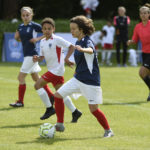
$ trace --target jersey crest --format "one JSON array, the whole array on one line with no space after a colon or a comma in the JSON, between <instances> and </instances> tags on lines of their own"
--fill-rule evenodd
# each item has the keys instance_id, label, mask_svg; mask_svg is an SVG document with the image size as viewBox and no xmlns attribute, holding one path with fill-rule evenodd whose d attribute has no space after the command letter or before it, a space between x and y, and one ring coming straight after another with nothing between
<instances>
[{"instance_id":1,"label":"jersey crest","mask_svg":"<svg viewBox=\"0 0 150 150\"><path fill-rule=\"evenodd\" d=\"M51 48L52 44L50 42L49 47L50 48Z\"/></svg>"}]
</instances>

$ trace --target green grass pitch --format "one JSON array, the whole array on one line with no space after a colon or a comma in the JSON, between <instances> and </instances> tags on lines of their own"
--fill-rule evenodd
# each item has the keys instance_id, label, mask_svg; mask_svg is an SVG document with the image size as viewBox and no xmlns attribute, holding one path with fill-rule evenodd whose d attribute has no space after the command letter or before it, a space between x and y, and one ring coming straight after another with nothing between
<instances>
[{"instance_id":1,"label":"green grass pitch","mask_svg":"<svg viewBox=\"0 0 150 150\"><path fill-rule=\"evenodd\" d=\"M25 96L25 108L13 108L9 107L9 103L14 102L17 98L18 92L17 94L18 84L17 77L21 64L13 63L0 63L0 150L71 150L150 150L150 103L145 102L148 95L148 89L138 75L139 66L135 68L131 67L124 68L110 67L104 67L100 68L101 76L101 84L103 91L103 98L104 104L99 106L103 112L104 112L115 135L113 138L103 138L104 130L98 123L94 117L90 114L87 102L85 98L81 97L77 100L73 100L73 101L77 108L81 110L84 113L77 123L74 124L70 123L72 117L70 112L66 107L65 112L65 124L66 130L62 133L56 133L54 139L44 139L40 138L38 132L40 125L46 122L50 122L53 126L56 122L56 115L42 122L39 118L44 113L45 109L43 104L33 87L34 83L28 75L26 79L27 85L27 90ZM72 77L74 70L66 67L65 78L66 81ZM46 71L46 67L42 66L41 76Z\"/></svg>"}]
</instances>

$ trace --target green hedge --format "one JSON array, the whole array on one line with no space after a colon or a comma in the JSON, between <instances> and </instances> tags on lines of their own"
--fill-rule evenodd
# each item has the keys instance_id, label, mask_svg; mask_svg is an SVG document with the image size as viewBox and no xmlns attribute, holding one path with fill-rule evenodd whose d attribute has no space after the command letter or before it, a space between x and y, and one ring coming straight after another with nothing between
<instances>
[{"instance_id":1,"label":"green hedge","mask_svg":"<svg viewBox=\"0 0 150 150\"><path fill-rule=\"evenodd\" d=\"M0 61L1 59L2 50L3 38L3 33L6 32L15 32L18 26L21 22L22 21L20 21L16 23L12 24L11 21L0 21ZM64 20L57 19L56 21L55 19L56 25L56 32L70 32L69 25L69 20L62 19ZM103 26L104 25L106 24L106 20L94 20L94 23L96 30L101 30ZM129 29L129 38L131 38L134 27L137 22L138 21L131 21L131 23ZM40 20L34 20L39 23L42 21Z\"/></svg>"}]
</instances>

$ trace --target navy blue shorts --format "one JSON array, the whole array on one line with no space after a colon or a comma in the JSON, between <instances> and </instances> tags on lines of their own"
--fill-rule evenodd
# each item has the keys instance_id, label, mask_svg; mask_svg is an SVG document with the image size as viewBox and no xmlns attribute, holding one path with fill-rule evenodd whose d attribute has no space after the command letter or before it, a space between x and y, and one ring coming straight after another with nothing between
<instances>
[{"instance_id":1,"label":"navy blue shorts","mask_svg":"<svg viewBox=\"0 0 150 150\"><path fill-rule=\"evenodd\" d=\"M142 65L148 69L150 69L150 53L142 53L143 64Z\"/></svg>"}]
</instances>

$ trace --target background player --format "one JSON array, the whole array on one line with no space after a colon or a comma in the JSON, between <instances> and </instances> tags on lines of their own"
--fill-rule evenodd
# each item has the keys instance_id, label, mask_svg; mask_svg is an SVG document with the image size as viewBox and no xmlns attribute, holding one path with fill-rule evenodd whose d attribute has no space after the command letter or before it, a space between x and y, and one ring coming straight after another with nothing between
<instances>
[{"instance_id":1,"label":"background player","mask_svg":"<svg viewBox=\"0 0 150 150\"><path fill-rule=\"evenodd\" d=\"M140 68L139 73L140 76L148 87L149 89L149 95L147 99L147 101L150 101L150 19L149 21L150 13L150 9L148 7L144 6L142 6L139 10L141 22L139 23L135 26L132 38L132 40L128 40L128 42L127 44L129 45L133 43L138 43L139 39L141 41L142 45L142 54L143 64Z\"/></svg>"},{"instance_id":2,"label":"background player","mask_svg":"<svg viewBox=\"0 0 150 150\"><path fill-rule=\"evenodd\" d=\"M65 96L70 95L73 93L82 93L82 95L86 97L88 101L90 111L96 118L105 130L104 138L105 137L110 137L114 135L103 112L98 108L98 104L102 104L102 91L100 85L100 77L98 63L95 50L93 43L89 37L94 31L95 29L93 25L93 21L83 16L76 16L70 20L70 29L73 36L74 37L78 39L76 43L74 55L75 60L76 64L76 68L75 73L73 78L68 81L59 89L57 91L54 96L55 98L55 106L57 118L57 123L55 126L57 131L64 131L64 123L63 125L64 119L64 106L62 98L67 97Z\"/></svg>"},{"instance_id":3,"label":"background player","mask_svg":"<svg viewBox=\"0 0 150 150\"><path fill-rule=\"evenodd\" d=\"M126 16L126 11L125 7L121 6L119 7L118 8L118 16L115 16L114 19L114 24L116 28L116 44L117 56L116 54L117 58L117 65L118 67L122 66L120 64L120 46L122 42L123 45L123 60L122 62L124 67L128 66L126 65L127 55L127 49L128 33L128 25L130 24L130 20L129 16Z\"/></svg>"},{"instance_id":4,"label":"background player","mask_svg":"<svg viewBox=\"0 0 150 150\"><path fill-rule=\"evenodd\" d=\"M36 54L33 58L34 62L40 61L44 59L44 57L47 65L48 70L49 71L42 75L42 77L37 81L35 85L35 89L36 89L38 94L42 100L46 107L46 111L44 115L41 118L42 120L50 117L52 112L51 109L53 109L48 97L47 93L45 91L42 87L46 85L48 83L52 83L53 87L57 90L61 87L64 82L64 77L63 77L65 69L64 67L64 63L63 48L69 48L69 50L67 55L65 58L65 62L70 66L74 65L74 63L70 62L69 59L74 49L74 46L69 42L60 37L53 34L53 33L55 30L55 23L53 19L49 18L45 18L42 22L42 29L43 33L45 36L45 38L41 40L40 45L40 56L39 58ZM78 118L83 114L79 111L78 111L72 102L69 96L64 97L64 101L66 105L72 112L72 122L77 122Z\"/></svg>"},{"instance_id":5,"label":"background player","mask_svg":"<svg viewBox=\"0 0 150 150\"><path fill-rule=\"evenodd\" d=\"M38 72L42 70L41 69L38 63L38 62L33 63L32 57L33 55L37 55L37 52L34 43L44 37L42 36L38 38L37 37L37 32L42 32L41 29L41 25L36 23L32 21L33 15L33 10L29 7L22 7L21 10L21 16L23 23L19 25L18 29L15 34L15 39L22 42L24 58L24 60L19 73L18 78L19 82L18 93L18 99L16 103L9 104L11 105L9 106L16 107L23 107L24 105L24 97L26 89L26 84L25 79L27 75L27 74L31 74L33 81L37 81L39 78ZM51 92L48 86L46 85L45 84L44 88L48 93L49 97L51 96Z\"/></svg>"},{"instance_id":6,"label":"background player","mask_svg":"<svg viewBox=\"0 0 150 150\"><path fill-rule=\"evenodd\" d=\"M107 25L104 25L102 30L105 31L106 31L106 36L104 36L102 42L103 40L103 44L102 57L102 64L104 64L106 59L106 64L109 66L111 66L112 65L111 60L112 51L111 50L113 49L113 45L114 39L115 29L112 25L112 21L110 19L108 20L107 21Z\"/></svg>"},{"instance_id":7,"label":"background player","mask_svg":"<svg viewBox=\"0 0 150 150\"><path fill-rule=\"evenodd\" d=\"M96 11L97 6L99 5L99 1L97 0L81 0L80 3L82 5L84 12L85 10L86 17L91 18L92 16L92 11Z\"/></svg>"}]
</instances>

